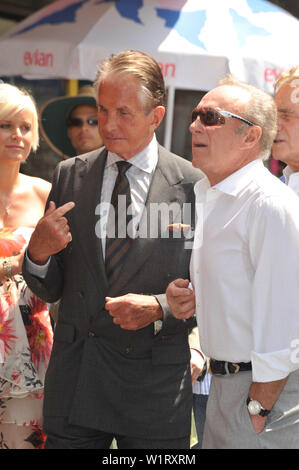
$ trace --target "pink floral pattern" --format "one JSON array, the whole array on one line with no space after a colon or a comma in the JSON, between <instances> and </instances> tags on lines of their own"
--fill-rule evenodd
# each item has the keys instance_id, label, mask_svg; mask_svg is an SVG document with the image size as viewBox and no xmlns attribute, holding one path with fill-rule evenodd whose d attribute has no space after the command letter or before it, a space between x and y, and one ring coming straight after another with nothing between
<instances>
[{"instance_id":1,"label":"pink floral pattern","mask_svg":"<svg viewBox=\"0 0 299 470\"><path fill-rule=\"evenodd\" d=\"M42 448L45 437L41 428L42 406L44 379L50 356L53 338L52 328L47 304L32 293L21 275L17 275L0 285L0 448L12 448L10 435L16 436L16 429L11 433L11 425L17 425L21 437L22 444L20 448ZM21 229L5 228L0 230L0 257L13 256L24 250L32 230L27 228Z\"/></svg>"}]
</instances>

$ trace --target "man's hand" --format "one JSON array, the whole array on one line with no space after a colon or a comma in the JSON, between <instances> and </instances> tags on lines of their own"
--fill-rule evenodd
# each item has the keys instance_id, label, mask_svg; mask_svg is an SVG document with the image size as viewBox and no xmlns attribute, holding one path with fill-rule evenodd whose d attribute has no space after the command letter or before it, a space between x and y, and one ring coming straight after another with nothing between
<instances>
[{"instance_id":1,"label":"man's hand","mask_svg":"<svg viewBox=\"0 0 299 470\"><path fill-rule=\"evenodd\" d=\"M265 409L272 410L275 403L283 389L288 377L286 377L283 379L270 382L252 382L249 391L249 397L259 401ZM257 434L263 431L265 426L267 417L262 417L258 415L249 415L254 429Z\"/></svg>"},{"instance_id":2,"label":"man's hand","mask_svg":"<svg viewBox=\"0 0 299 470\"><path fill-rule=\"evenodd\" d=\"M190 361L191 375L192 383L194 383L202 372L205 362L205 360L203 356L198 350L192 348L190 349L191 357Z\"/></svg>"},{"instance_id":3,"label":"man's hand","mask_svg":"<svg viewBox=\"0 0 299 470\"><path fill-rule=\"evenodd\" d=\"M249 415L255 432L258 434L263 431L265 426L267 417L263 417L259 416Z\"/></svg>"},{"instance_id":4,"label":"man's hand","mask_svg":"<svg viewBox=\"0 0 299 470\"><path fill-rule=\"evenodd\" d=\"M28 253L29 257L34 263L42 265L48 261L49 257L65 248L72 239L67 220L64 215L76 206L74 202L68 202L57 209L54 202L50 200L49 207L45 213L45 214L39 221L31 237L28 247Z\"/></svg>"},{"instance_id":5,"label":"man's hand","mask_svg":"<svg viewBox=\"0 0 299 470\"><path fill-rule=\"evenodd\" d=\"M173 314L176 318L181 319L185 319L189 318L193 316L195 312L195 294L193 290L188 288L189 280L177 279L169 284L166 291L167 300Z\"/></svg>"},{"instance_id":6,"label":"man's hand","mask_svg":"<svg viewBox=\"0 0 299 470\"><path fill-rule=\"evenodd\" d=\"M156 321L162 319L163 315L161 307L159 303L154 296L129 293L125 295L113 298L109 297L106 297L106 309L113 318L113 322L121 327L121 328L129 330L137 330L143 328Z\"/></svg>"}]
</instances>

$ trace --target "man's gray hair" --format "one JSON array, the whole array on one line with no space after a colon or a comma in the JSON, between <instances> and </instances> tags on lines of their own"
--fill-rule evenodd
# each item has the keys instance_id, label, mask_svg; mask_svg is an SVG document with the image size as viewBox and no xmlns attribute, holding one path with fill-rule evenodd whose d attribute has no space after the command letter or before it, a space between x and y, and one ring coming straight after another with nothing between
<instances>
[{"instance_id":1,"label":"man's gray hair","mask_svg":"<svg viewBox=\"0 0 299 470\"><path fill-rule=\"evenodd\" d=\"M284 85L289 84L294 80L297 79L298 81L299 77L299 66L294 66L296 67L293 67L289 70L284 72L279 76L274 85L274 90L275 94L277 93L280 87Z\"/></svg>"},{"instance_id":2,"label":"man's gray hair","mask_svg":"<svg viewBox=\"0 0 299 470\"><path fill-rule=\"evenodd\" d=\"M273 97L265 91L258 88L251 84L239 80L230 74L228 74L219 81L218 86L226 85L240 88L246 90L250 93L251 98L242 116L246 119L261 127L262 131L262 135L259 142L261 154L264 160L270 156L273 142L277 132L277 109ZM241 124L238 130L240 132L249 127L245 124Z\"/></svg>"},{"instance_id":3,"label":"man's gray hair","mask_svg":"<svg viewBox=\"0 0 299 470\"><path fill-rule=\"evenodd\" d=\"M96 78L94 82L94 86L96 91L96 96L98 96L98 91L101 81L108 77L108 75L119 75L123 74L137 78L140 84L140 98L146 113L147 113L157 106L166 106L166 90L163 75L159 64L151 57L144 53L133 50L127 50L103 60L99 65Z\"/></svg>"}]
</instances>

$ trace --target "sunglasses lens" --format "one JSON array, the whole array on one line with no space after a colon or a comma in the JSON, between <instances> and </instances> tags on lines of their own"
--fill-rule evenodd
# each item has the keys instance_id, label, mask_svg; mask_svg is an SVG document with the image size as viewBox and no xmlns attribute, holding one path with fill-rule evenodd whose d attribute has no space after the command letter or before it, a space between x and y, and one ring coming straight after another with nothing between
<instances>
[{"instance_id":1,"label":"sunglasses lens","mask_svg":"<svg viewBox=\"0 0 299 470\"><path fill-rule=\"evenodd\" d=\"M67 123L67 126L70 127L78 127L82 126L83 122L82 123L82 119L78 118L70 118Z\"/></svg>"},{"instance_id":2,"label":"sunglasses lens","mask_svg":"<svg viewBox=\"0 0 299 470\"><path fill-rule=\"evenodd\" d=\"M191 117L191 123L195 121L196 121L196 120L199 115L199 111L196 109L195 108L192 112Z\"/></svg>"},{"instance_id":3,"label":"sunglasses lens","mask_svg":"<svg viewBox=\"0 0 299 470\"><path fill-rule=\"evenodd\" d=\"M96 116L95 117L89 118L85 121L84 120L80 118L70 118L67 123L67 126L70 127L82 127L84 124L86 122L89 126L94 127L98 125L98 120Z\"/></svg>"},{"instance_id":4,"label":"sunglasses lens","mask_svg":"<svg viewBox=\"0 0 299 470\"><path fill-rule=\"evenodd\" d=\"M219 120L219 116L217 112L213 110L208 110L202 115L202 119L205 125L208 126L214 126L218 124Z\"/></svg>"},{"instance_id":5,"label":"sunglasses lens","mask_svg":"<svg viewBox=\"0 0 299 470\"><path fill-rule=\"evenodd\" d=\"M218 125L223 124L225 123L225 119L215 110L205 110L207 111L200 110L195 108L192 113L191 118L191 122L194 122L199 116L201 123L205 126L214 126Z\"/></svg>"},{"instance_id":6,"label":"sunglasses lens","mask_svg":"<svg viewBox=\"0 0 299 470\"><path fill-rule=\"evenodd\" d=\"M89 118L87 121L87 123L91 126L97 126L98 124L98 118L96 117L91 117L93 118Z\"/></svg>"}]
</instances>

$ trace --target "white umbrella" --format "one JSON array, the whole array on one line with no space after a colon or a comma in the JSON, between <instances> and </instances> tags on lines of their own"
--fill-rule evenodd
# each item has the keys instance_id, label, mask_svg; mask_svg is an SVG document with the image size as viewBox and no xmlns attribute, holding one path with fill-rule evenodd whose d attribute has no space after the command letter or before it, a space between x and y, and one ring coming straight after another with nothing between
<instances>
[{"instance_id":1,"label":"white umbrella","mask_svg":"<svg viewBox=\"0 0 299 470\"><path fill-rule=\"evenodd\" d=\"M264 0L59 0L30 16L1 37L0 44L0 72L1 76L24 75L28 77L94 79L97 63L104 57L128 48L138 49L150 54L161 64L167 83L182 88L209 90L225 72L231 71L263 88L270 88L276 74L282 69L297 63L299 59L297 49L299 41L299 21L283 10Z\"/></svg>"},{"instance_id":2,"label":"white umbrella","mask_svg":"<svg viewBox=\"0 0 299 470\"><path fill-rule=\"evenodd\" d=\"M138 49L152 56L160 63L169 91L169 103L166 130L171 127L174 89L210 90L225 73L231 72L239 78L271 91L276 77L282 70L298 63L299 21L283 10L264 0L58 0L29 17L0 37L0 76L22 75L28 78L45 78L94 79L98 62L111 54L126 49Z\"/></svg>"}]
</instances>

